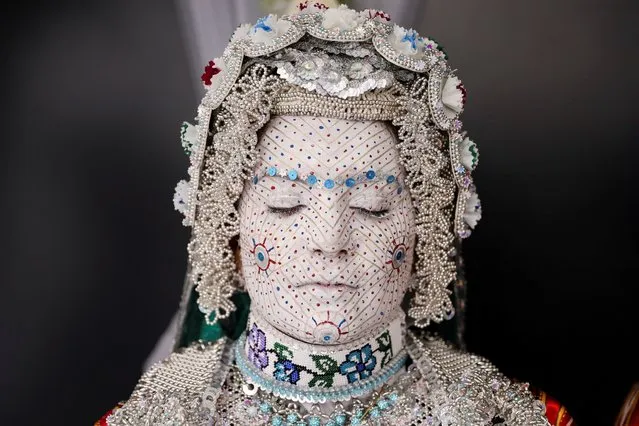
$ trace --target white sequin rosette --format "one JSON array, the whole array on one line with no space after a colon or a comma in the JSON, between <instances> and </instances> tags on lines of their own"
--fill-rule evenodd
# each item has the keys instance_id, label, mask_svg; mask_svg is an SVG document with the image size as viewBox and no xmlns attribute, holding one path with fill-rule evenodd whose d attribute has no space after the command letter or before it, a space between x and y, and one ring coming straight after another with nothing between
<instances>
[{"instance_id":1,"label":"white sequin rosette","mask_svg":"<svg viewBox=\"0 0 639 426\"><path fill-rule=\"evenodd\" d=\"M238 280L229 241L238 234L236 202L254 164L257 133L273 113L304 114L341 118L392 121L398 133L400 155L407 171L407 182L417 214L417 255L415 294L409 313L419 327L451 317L453 310L448 287L456 275L454 259L450 257L456 239L466 238L481 216L481 209L471 175L478 158L476 147L462 132L459 117L463 110L466 93L461 82L448 67L445 55L435 41L389 22L388 14L374 10L359 12L341 6L331 9L306 8L298 14L280 17L271 14L252 24L238 26L222 58L213 61L221 71L211 77L211 84L198 110L196 127L188 130L190 153L189 182L179 182L174 200L176 209L185 214L184 225L193 226L193 237L189 247L191 276L184 295L190 294L192 284L197 285L199 306L209 320L225 318L235 308L230 299Z\"/></svg>"},{"instance_id":2,"label":"white sequin rosette","mask_svg":"<svg viewBox=\"0 0 639 426\"><path fill-rule=\"evenodd\" d=\"M459 190L458 198L456 208L454 225L455 233L459 238L466 238L470 236L471 232L475 227L481 218L481 206L471 174L477 165L479 160L479 153L476 144L462 132L450 131L449 136L450 144L449 148L451 169Z\"/></svg>"}]
</instances>

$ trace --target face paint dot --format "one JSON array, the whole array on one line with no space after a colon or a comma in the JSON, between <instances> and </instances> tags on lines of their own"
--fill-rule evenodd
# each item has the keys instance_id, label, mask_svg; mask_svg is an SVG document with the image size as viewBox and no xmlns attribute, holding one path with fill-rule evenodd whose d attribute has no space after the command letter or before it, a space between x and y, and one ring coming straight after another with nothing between
<instances>
[{"instance_id":1,"label":"face paint dot","mask_svg":"<svg viewBox=\"0 0 639 426\"><path fill-rule=\"evenodd\" d=\"M289 170L287 174L289 179L292 180L296 180L298 176L298 174L296 170Z\"/></svg>"},{"instance_id":2,"label":"face paint dot","mask_svg":"<svg viewBox=\"0 0 639 426\"><path fill-rule=\"evenodd\" d=\"M372 170L371 170L366 173L366 177L370 180L374 179L376 175L374 171Z\"/></svg>"},{"instance_id":3,"label":"face paint dot","mask_svg":"<svg viewBox=\"0 0 639 426\"><path fill-rule=\"evenodd\" d=\"M314 175L309 175L307 179L307 183L310 185L313 185L317 183L317 177Z\"/></svg>"},{"instance_id":4,"label":"face paint dot","mask_svg":"<svg viewBox=\"0 0 639 426\"><path fill-rule=\"evenodd\" d=\"M356 182L355 183L355 179L351 178L347 178L345 182L346 186L349 187L349 188L354 186Z\"/></svg>"},{"instance_id":5,"label":"face paint dot","mask_svg":"<svg viewBox=\"0 0 639 426\"><path fill-rule=\"evenodd\" d=\"M328 189L332 189L334 187L335 183L332 179L328 179L324 182L324 186Z\"/></svg>"},{"instance_id":6,"label":"face paint dot","mask_svg":"<svg viewBox=\"0 0 639 426\"><path fill-rule=\"evenodd\" d=\"M275 176L277 173L277 169L274 167L272 166L268 168L267 172L269 176Z\"/></svg>"},{"instance_id":7,"label":"face paint dot","mask_svg":"<svg viewBox=\"0 0 639 426\"><path fill-rule=\"evenodd\" d=\"M389 176L388 176L386 180L389 184L394 182L395 180L395 176L391 175Z\"/></svg>"}]
</instances>

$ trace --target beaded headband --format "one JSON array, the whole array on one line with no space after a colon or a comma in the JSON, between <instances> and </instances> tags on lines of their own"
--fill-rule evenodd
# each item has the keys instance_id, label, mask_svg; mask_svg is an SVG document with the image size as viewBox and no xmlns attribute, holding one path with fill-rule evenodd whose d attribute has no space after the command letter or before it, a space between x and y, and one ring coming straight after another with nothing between
<instances>
[{"instance_id":1,"label":"beaded headband","mask_svg":"<svg viewBox=\"0 0 639 426\"><path fill-rule=\"evenodd\" d=\"M299 13L281 17L270 15L259 19L255 25L241 25L235 32L222 57L209 62L202 77L206 93L198 109L196 126L185 122L181 130L182 145L190 160L189 181L179 181L174 199L175 208L184 214L184 225L194 227L189 248L189 276L184 290L183 311L194 284L199 295L198 304L208 323L227 317L235 308L229 297L241 286L229 241L239 234L236 204L245 185L267 176L279 176L293 180L300 179L323 190L330 190L337 185L350 186L362 181L380 179L409 190L416 211L417 255L412 287L413 295L408 313L418 327L450 318L454 311L448 287L457 277L454 250L456 240L468 237L482 215L471 173L478 163L478 148L466 135L459 120L466 98L465 88L446 62L447 56L435 41L391 23L385 13L374 10L356 11L344 6L326 9L301 2ZM405 182L397 182L395 176L384 174L383 170L367 170L358 175L323 180L310 171L259 166L256 151L259 130L275 115L309 115L360 120L381 120L390 122L397 132L400 159L406 171Z\"/></svg>"}]
</instances>

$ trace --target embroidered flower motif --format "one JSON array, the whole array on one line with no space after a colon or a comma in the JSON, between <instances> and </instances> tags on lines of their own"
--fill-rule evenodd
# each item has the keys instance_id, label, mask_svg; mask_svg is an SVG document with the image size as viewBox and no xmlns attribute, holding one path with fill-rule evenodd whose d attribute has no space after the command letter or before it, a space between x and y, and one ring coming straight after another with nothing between
<instances>
[{"instance_id":1,"label":"embroidered flower motif","mask_svg":"<svg viewBox=\"0 0 639 426\"><path fill-rule=\"evenodd\" d=\"M231 38L231 41L237 41L247 39L249 36L249 32L253 27L254 26L248 23L244 24L240 25L234 32Z\"/></svg>"},{"instance_id":2,"label":"embroidered flower motif","mask_svg":"<svg viewBox=\"0 0 639 426\"><path fill-rule=\"evenodd\" d=\"M408 56L418 59L424 56L424 47L425 41L414 29L406 29L395 24L390 40L391 44L395 50Z\"/></svg>"},{"instance_id":3,"label":"embroidered flower motif","mask_svg":"<svg viewBox=\"0 0 639 426\"><path fill-rule=\"evenodd\" d=\"M212 83L211 78L221 72L221 69L218 68L213 60L212 60L207 63L209 64L205 66L205 70L203 74L201 75L201 79L205 85L210 86Z\"/></svg>"},{"instance_id":4,"label":"embroidered flower motif","mask_svg":"<svg viewBox=\"0 0 639 426\"><path fill-rule=\"evenodd\" d=\"M271 13L270 15L260 18L257 21L253 26L248 29L248 38L255 43L269 43L270 41L283 34L292 26L291 22L279 19L277 15Z\"/></svg>"},{"instance_id":5,"label":"embroidered flower motif","mask_svg":"<svg viewBox=\"0 0 639 426\"><path fill-rule=\"evenodd\" d=\"M356 381L365 379L370 376L376 365L377 361L375 356L373 355L371 345L367 344L359 350L353 350L346 356L346 360L339 366L340 373L347 376L348 383L352 383Z\"/></svg>"},{"instance_id":6,"label":"embroidered flower motif","mask_svg":"<svg viewBox=\"0 0 639 426\"><path fill-rule=\"evenodd\" d=\"M335 0L325 0L321 1L305 0L306 1L290 2L292 3L288 9L283 9L281 13L289 15L300 14L314 13L323 11L329 8L336 8L339 6L339 2Z\"/></svg>"},{"instance_id":7,"label":"embroidered flower motif","mask_svg":"<svg viewBox=\"0 0 639 426\"><path fill-rule=\"evenodd\" d=\"M261 370L265 368L268 364L268 354L266 350L266 337L264 332L258 328L256 324L253 324L249 334L249 341L248 358L255 366Z\"/></svg>"},{"instance_id":8,"label":"embroidered flower motif","mask_svg":"<svg viewBox=\"0 0 639 426\"><path fill-rule=\"evenodd\" d=\"M197 148L197 127L187 122L183 122L180 129L180 136L181 144L186 154L189 155Z\"/></svg>"},{"instance_id":9,"label":"embroidered flower motif","mask_svg":"<svg viewBox=\"0 0 639 426\"><path fill-rule=\"evenodd\" d=\"M207 88L207 90L216 90L220 85L223 79L222 77L226 69L226 66L224 62L221 58L215 58L209 62L205 67L204 73L200 76L203 83Z\"/></svg>"},{"instance_id":10,"label":"embroidered flower motif","mask_svg":"<svg viewBox=\"0 0 639 426\"><path fill-rule=\"evenodd\" d=\"M187 208L187 201L189 197L190 191L190 184L184 180L180 180L177 184L174 195L173 199L174 205L175 210L185 215Z\"/></svg>"},{"instance_id":11,"label":"embroidered flower motif","mask_svg":"<svg viewBox=\"0 0 639 426\"><path fill-rule=\"evenodd\" d=\"M367 9L363 11L360 13L369 19L370 19L374 21L381 22L389 22L391 18L389 14L383 11L374 9Z\"/></svg>"},{"instance_id":12,"label":"embroidered flower motif","mask_svg":"<svg viewBox=\"0 0 639 426\"><path fill-rule=\"evenodd\" d=\"M471 229L474 229L477 224L481 218L482 214L481 208L481 204L478 196L476 192L472 192L466 203L466 207L463 216L465 221Z\"/></svg>"},{"instance_id":13,"label":"embroidered flower motif","mask_svg":"<svg viewBox=\"0 0 639 426\"><path fill-rule=\"evenodd\" d=\"M275 370L273 374L274 378L279 381L295 384L299 381L300 377L300 371L297 365L293 364L291 360L284 360L275 362Z\"/></svg>"},{"instance_id":14,"label":"embroidered flower motif","mask_svg":"<svg viewBox=\"0 0 639 426\"><path fill-rule=\"evenodd\" d=\"M424 43L424 47L425 51L429 51L438 52L439 50L439 45L434 40L424 37L423 39Z\"/></svg>"},{"instance_id":15,"label":"embroidered flower motif","mask_svg":"<svg viewBox=\"0 0 639 426\"><path fill-rule=\"evenodd\" d=\"M347 7L346 5L340 5L339 7L327 9L324 13L324 17L322 25L325 29L332 30L349 31L355 29L366 19L356 11Z\"/></svg>"},{"instance_id":16,"label":"embroidered flower motif","mask_svg":"<svg viewBox=\"0 0 639 426\"><path fill-rule=\"evenodd\" d=\"M449 76L443 86L442 93L442 103L451 115L456 115L462 112L466 101L466 90L460 79L455 76Z\"/></svg>"},{"instance_id":17,"label":"embroidered flower motif","mask_svg":"<svg viewBox=\"0 0 639 426\"><path fill-rule=\"evenodd\" d=\"M477 146L470 138L466 137L460 144L459 148L461 157L460 160L462 164L467 170L471 171L475 169L478 163L479 155L478 151Z\"/></svg>"}]
</instances>

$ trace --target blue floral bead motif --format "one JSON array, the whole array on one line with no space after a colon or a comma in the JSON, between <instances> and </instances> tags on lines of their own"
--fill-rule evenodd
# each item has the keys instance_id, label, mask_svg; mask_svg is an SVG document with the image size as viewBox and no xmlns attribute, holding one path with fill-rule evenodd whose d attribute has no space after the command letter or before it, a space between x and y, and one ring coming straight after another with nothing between
<instances>
[{"instance_id":1,"label":"blue floral bead motif","mask_svg":"<svg viewBox=\"0 0 639 426\"><path fill-rule=\"evenodd\" d=\"M317 177L314 175L309 175L307 179L307 183L310 185L313 185L317 183Z\"/></svg>"},{"instance_id":2,"label":"blue floral bead motif","mask_svg":"<svg viewBox=\"0 0 639 426\"><path fill-rule=\"evenodd\" d=\"M346 375L348 383L352 383L356 381L365 379L370 376L376 365L376 357L373 355L371 345L367 344L359 350L353 350L346 356L346 360L339 366L339 370L342 375Z\"/></svg>"},{"instance_id":3,"label":"blue floral bead motif","mask_svg":"<svg viewBox=\"0 0 639 426\"><path fill-rule=\"evenodd\" d=\"M390 403L388 400L382 399L377 402L377 406L382 410L385 410L389 408L390 407Z\"/></svg>"},{"instance_id":4,"label":"blue floral bead motif","mask_svg":"<svg viewBox=\"0 0 639 426\"><path fill-rule=\"evenodd\" d=\"M287 415L287 422L289 423L293 423L297 422L298 418L297 414L293 413L291 413Z\"/></svg>"},{"instance_id":5,"label":"blue floral bead motif","mask_svg":"<svg viewBox=\"0 0 639 426\"><path fill-rule=\"evenodd\" d=\"M325 426L336 426L336 424L333 420L329 420L326 424Z\"/></svg>"},{"instance_id":6,"label":"blue floral bead motif","mask_svg":"<svg viewBox=\"0 0 639 426\"><path fill-rule=\"evenodd\" d=\"M380 410L376 407L370 410L370 417L373 418L377 418L381 417L382 414Z\"/></svg>"},{"instance_id":7,"label":"blue floral bead motif","mask_svg":"<svg viewBox=\"0 0 639 426\"><path fill-rule=\"evenodd\" d=\"M376 175L375 171L371 170L367 172L366 173L366 177L370 180L374 179Z\"/></svg>"},{"instance_id":8,"label":"blue floral bead motif","mask_svg":"<svg viewBox=\"0 0 639 426\"><path fill-rule=\"evenodd\" d=\"M308 418L308 425L311 426L321 426L321 420L320 418L316 416L313 416Z\"/></svg>"},{"instance_id":9,"label":"blue floral bead motif","mask_svg":"<svg viewBox=\"0 0 639 426\"><path fill-rule=\"evenodd\" d=\"M332 189L334 187L335 183L332 179L327 179L326 181L325 179L324 186L328 189Z\"/></svg>"},{"instance_id":10,"label":"blue floral bead motif","mask_svg":"<svg viewBox=\"0 0 639 426\"><path fill-rule=\"evenodd\" d=\"M274 426L282 426L283 424L283 419L281 416L277 415L278 416L274 416L271 420L271 425Z\"/></svg>"},{"instance_id":11,"label":"blue floral bead motif","mask_svg":"<svg viewBox=\"0 0 639 426\"><path fill-rule=\"evenodd\" d=\"M398 400L399 396L396 392L394 392L389 395L388 396L389 400L394 402Z\"/></svg>"},{"instance_id":12,"label":"blue floral bead motif","mask_svg":"<svg viewBox=\"0 0 639 426\"><path fill-rule=\"evenodd\" d=\"M464 174L466 171L465 167L462 165L458 165L460 166L457 166L455 170L460 174Z\"/></svg>"},{"instance_id":13,"label":"blue floral bead motif","mask_svg":"<svg viewBox=\"0 0 639 426\"><path fill-rule=\"evenodd\" d=\"M394 177L396 176L390 175L389 175L386 180L389 184L394 182L396 178Z\"/></svg>"},{"instance_id":14,"label":"blue floral bead motif","mask_svg":"<svg viewBox=\"0 0 639 426\"><path fill-rule=\"evenodd\" d=\"M287 174L289 179L292 180L296 180L298 176L298 174L296 170L289 170Z\"/></svg>"},{"instance_id":15,"label":"blue floral bead motif","mask_svg":"<svg viewBox=\"0 0 639 426\"><path fill-rule=\"evenodd\" d=\"M279 361L275 363L275 370L273 374L274 378L280 381L284 382L288 382L292 384L296 384L300 378L300 372L297 366L289 360L285 360L283 361Z\"/></svg>"},{"instance_id":16,"label":"blue floral bead motif","mask_svg":"<svg viewBox=\"0 0 639 426\"><path fill-rule=\"evenodd\" d=\"M351 178L347 178L345 182L346 186L350 188L351 187L353 187L356 183L355 179Z\"/></svg>"},{"instance_id":17,"label":"blue floral bead motif","mask_svg":"<svg viewBox=\"0 0 639 426\"><path fill-rule=\"evenodd\" d=\"M334 419L336 424L340 426L342 426L346 424L346 422L347 418L345 414L337 414Z\"/></svg>"},{"instance_id":18,"label":"blue floral bead motif","mask_svg":"<svg viewBox=\"0 0 639 426\"><path fill-rule=\"evenodd\" d=\"M267 402L262 402L259 407L259 408L261 412L266 414L270 412L271 408L270 404Z\"/></svg>"},{"instance_id":19,"label":"blue floral bead motif","mask_svg":"<svg viewBox=\"0 0 639 426\"><path fill-rule=\"evenodd\" d=\"M277 168L272 166L267 169L267 174L270 176L275 176L277 173Z\"/></svg>"}]
</instances>

